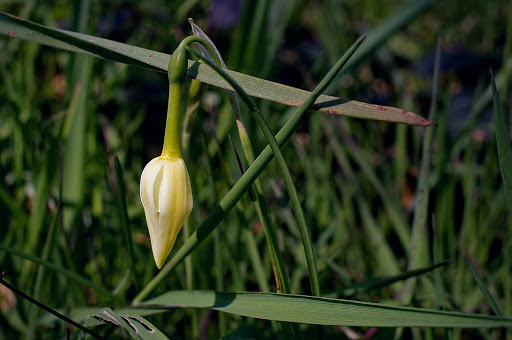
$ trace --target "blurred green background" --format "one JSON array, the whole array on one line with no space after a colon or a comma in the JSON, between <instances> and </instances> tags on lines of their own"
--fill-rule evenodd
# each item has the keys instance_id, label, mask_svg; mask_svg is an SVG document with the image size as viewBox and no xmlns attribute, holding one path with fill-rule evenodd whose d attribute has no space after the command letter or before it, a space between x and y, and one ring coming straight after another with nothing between
<instances>
[{"instance_id":1,"label":"blurred green background","mask_svg":"<svg viewBox=\"0 0 512 340\"><path fill-rule=\"evenodd\" d=\"M425 128L362 120L313 112L282 150L299 191L315 246L323 296L346 297L343 288L369 279L386 277L448 259L449 265L411 281L355 294L356 299L490 314L488 305L457 251L464 253L479 271L508 314L512 316L511 231L499 168L489 86L489 67L496 73L506 120L510 114L510 77L512 69L512 4L508 1L436 1L410 24L399 30L330 87L329 94L375 104L399 107L427 117L430 108L436 39L440 39L442 50L434 131L427 171L428 206L424 231L413 229L418 184ZM167 75L1 36L0 43L0 240L6 245L57 263L131 300L138 292L128 278L129 265L116 204L117 188L112 156L118 156L123 167L129 218L137 259L136 269L142 286L156 274L138 188L143 165L161 152L168 90ZM187 18L191 17L213 40L230 69L310 91L359 35L380 30L384 22L402 12L406 1L301 1L295 0L257 1L225 0L203 1L1 1L0 10L52 27L86 33L170 54L191 31ZM190 152L186 159L194 191L194 210L190 218L193 231L241 175L227 136L237 134L231 109L222 90L209 87L192 122ZM265 240L249 198L245 196L210 239L192 254L194 288L232 291L265 290L256 278L254 258L248 252L244 231L252 230L270 291L276 290ZM0 251L0 271L6 271L5 279L54 308L109 305L107 298L48 269L43 276L33 263ZM311 294L302 245L277 164L273 161L261 176L275 223L294 294ZM42 313L0 287L0 338L64 336L64 325L45 322ZM233 334L235 339L245 332L259 338L272 338L270 322L200 311L196 316L209 338ZM201 335L188 310L179 310L148 318L171 338L188 338ZM408 330L403 331L402 338L504 338L504 330ZM262 100L257 103L276 132L296 109ZM181 264L154 292L185 288L185 268ZM267 143L242 104L248 132L257 153ZM327 327L325 337L344 338L349 332L341 327ZM393 335L393 329L378 329L372 338L383 339ZM60 203L64 208L63 220L56 217ZM354 328L357 335L365 334L366 328ZM306 335L315 328L302 327Z\"/></svg>"}]
</instances>

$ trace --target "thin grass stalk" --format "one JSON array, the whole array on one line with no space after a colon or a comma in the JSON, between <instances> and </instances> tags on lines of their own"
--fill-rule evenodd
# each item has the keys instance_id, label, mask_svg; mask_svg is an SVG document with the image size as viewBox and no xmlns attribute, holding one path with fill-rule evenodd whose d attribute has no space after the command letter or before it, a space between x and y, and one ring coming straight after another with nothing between
<instances>
[{"instance_id":1,"label":"thin grass stalk","mask_svg":"<svg viewBox=\"0 0 512 340\"><path fill-rule=\"evenodd\" d=\"M59 209L59 212L55 216L54 222L50 225L43 249L43 252L41 257L44 261L48 259L54 246L55 236L55 232L61 213ZM32 295L36 300L39 299L40 294L43 280L45 276L45 266L40 266L37 270L34 288ZM32 304L29 311L28 324L26 336L27 340L34 338L34 331L36 322L37 310Z\"/></svg>"},{"instance_id":2,"label":"thin grass stalk","mask_svg":"<svg viewBox=\"0 0 512 340\"><path fill-rule=\"evenodd\" d=\"M431 164L432 144L434 133L434 129L429 129L425 132L422 144L423 146L420 170L418 177L418 185L414 207L414 216L411 235L411 247L409 253L408 271L427 264L429 260L428 237L426 227L428 216L428 205L430 194L430 189L429 180L431 171ZM431 100L429 112L429 119L433 119L436 112L438 82L440 70L440 59L441 55L440 40L437 41ZM416 278L407 281L403 291L402 302L408 304L413 297L416 283Z\"/></svg>"},{"instance_id":3,"label":"thin grass stalk","mask_svg":"<svg viewBox=\"0 0 512 340\"><path fill-rule=\"evenodd\" d=\"M63 268L51 262L30 254L28 254L19 250L8 246L0 242L0 250L1 250L16 256L27 259L33 262L44 266L62 274L71 279L87 286L106 296L112 300L120 303L125 305L126 301L125 300L113 294L104 287L77 274L73 271Z\"/></svg>"},{"instance_id":4,"label":"thin grass stalk","mask_svg":"<svg viewBox=\"0 0 512 340\"><path fill-rule=\"evenodd\" d=\"M498 300L491 292L484 281L482 277L462 252L458 253L460 254L471 273L473 277L485 298L487 302L495 314L499 317L506 317L506 316ZM512 335L512 327L506 327L507 331Z\"/></svg>"},{"instance_id":5,"label":"thin grass stalk","mask_svg":"<svg viewBox=\"0 0 512 340\"><path fill-rule=\"evenodd\" d=\"M276 279L277 291L282 293L289 294L290 290L288 275L285 268L283 259L279 248L276 231L273 223L270 211L263 189L260 179L256 178L253 186L255 197L254 205L256 212L264 230L270 253L273 268ZM254 155L253 148L242 120L237 120L238 131L242 146L249 166L251 166L254 162Z\"/></svg>"},{"instance_id":6,"label":"thin grass stalk","mask_svg":"<svg viewBox=\"0 0 512 340\"><path fill-rule=\"evenodd\" d=\"M450 154L450 158L451 158L460 153L469 142L468 141L471 136L471 132L482 116L485 112L485 109L493 99L492 85L489 85L481 94L472 107L470 115L466 119L457 139L453 145ZM503 91L503 89L509 81L512 76L512 58L505 61L495 78L495 85L498 90Z\"/></svg>"},{"instance_id":7,"label":"thin grass stalk","mask_svg":"<svg viewBox=\"0 0 512 340\"><path fill-rule=\"evenodd\" d=\"M240 86L222 69L207 59L203 59L209 66L215 69L238 93L250 109L251 113L263 132L267 141L271 147L284 179L299 228L305 252L312 292L316 296L321 296L314 250L309 230L306 223L304 215L297 192L284 158L278 144L265 119L254 102ZM200 54L194 51L189 49L192 54L199 58L202 58Z\"/></svg>"},{"instance_id":8,"label":"thin grass stalk","mask_svg":"<svg viewBox=\"0 0 512 340\"><path fill-rule=\"evenodd\" d=\"M55 215L53 223L51 224L46 237L41 258L47 261L55 245L55 240L56 230L62 214L62 147L61 142L54 139L50 148L50 150L54 149L58 149L58 165L59 171L58 186L59 192L57 213ZM36 278L32 295L35 299L39 299L43 280L45 276L45 266L41 266L37 268ZM33 339L36 320L37 309L31 304L29 311L28 324L26 336L27 340ZM50 157L48 157L46 161L47 162L46 166L47 168L52 165ZM44 174L49 176L48 171Z\"/></svg>"},{"instance_id":9,"label":"thin grass stalk","mask_svg":"<svg viewBox=\"0 0 512 340\"><path fill-rule=\"evenodd\" d=\"M271 3L267 0L261 0L254 3L255 7L253 13L250 14L251 21L247 39L242 43L244 47L244 69L258 71L261 66L260 62L255 62L255 60L260 60L262 52L261 50L262 45L261 43L263 27L268 22L268 9ZM247 4L248 8L251 6Z\"/></svg>"},{"instance_id":10,"label":"thin grass stalk","mask_svg":"<svg viewBox=\"0 0 512 340\"><path fill-rule=\"evenodd\" d=\"M512 154L507 126L505 122L503 111L496 84L492 70L490 71L493 96L494 117L496 128L496 134L497 146L499 157L499 162L503 184L509 216L512 217Z\"/></svg>"},{"instance_id":11,"label":"thin grass stalk","mask_svg":"<svg viewBox=\"0 0 512 340\"><path fill-rule=\"evenodd\" d=\"M245 228L242 231L242 237L245 241L248 253L255 272L258 283L260 287L260 291L270 292L270 288L267 282L262 262L258 252L256 243L252 231ZM256 183L260 181L258 177L253 186L249 188L249 196L252 202L262 225L265 225L267 222L263 216L261 208L262 204L266 207L266 218L270 219L270 224L273 232L275 232L271 219L269 209L266 201L261 193L263 189L260 187L258 194L255 189ZM237 119L237 124L239 128L240 138L243 133L246 139L244 147L250 147L246 150L246 157L248 151L253 158L252 148L242 121ZM284 323L282 325L285 333L290 337L294 334L299 334L298 328L294 324ZM273 273L276 281L277 289L277 293L281 293L280 278L274 263L272 251L270 251ZM236 157L242 176L245 171L237 151L233 144L230 136L228 134L231 145ZM277 238L275 238L276 248L280 257L281 255L277 246ZM277 324L274 320L272 326L275 332ZM268 236L264 226L265 235L268 243ZM264 203L260 203L258 199L263 199ZM249 161L251 165L253 160ZM287 276L285 276L287 285ZM242 137L242 144L244 142ZM270 247L268 249L274 249Z\"/></svg>"},{"instance_id":12,"label":"thin grass stalk","mask_svg":"<svg viewBox=\"0 0 512 340\"><path fill-rule=\"evenodd\" d=\"M265 234L269 249L277 287L277 292L290 293L288 278L278 243L275 228L273 224L269 207L264 194L263 187L259 178L257 178L254 183L253 188L250 189L250 196ZM235 91L225 90L234 113L240 139L246 160L249 166L254 162L254 153L252 144L246 130L240 110L238 99ZM202 44L198 44L200 51L204 58L212 61L216 61L217 66L227 69L226 65L216 47L208 36L196 25L192 19L189 19L194 35L205 40ZM215 59L210 53L215 53Z\"/></svg>"},{"instance_id":13,"label":"thin grass stalk","mask_svg":"<svg viewBox=\"0 0 512 340\"><path fill-rule=\"evenodd\" d=\"M103 339L103 337L91 330L85 327L64 315L58 312L36 300L19 290L4 280L3 281L4 271L0 276L0 283L18 295L48 312L69 323L86 333L89 334L97 339Z\"/></svg>"},{"instance_id":14,"label":"thin grass stalk","mask_svg":"<svg viewBox=\"0 0 512 340\"><path fill-rule=\"evenodd\" d=\"M192 118L199 106L201 96L205 89L202 84L195 80L192 80L189 89L189 104L183 121L182 136L182 151L184 158L188 159L190 155L189 143L191 134L190 132L192 124ZM192 254L185 259L186 289L191 291L195 289L194 269L195 265L194 257ZM195 340L199 338L199 315L197 309L190 310L191 318L192 336ZM185 222L183 228L183 239L186 243L191 233L191 220L189 217Z\"/></svg>"},{"instance_id":15,"label":"thin grass stalk","mask_svg":"<svg viewBox=\"0 0 512 340\"><path fill-rule=\"evenodd\" d=\"M345 74L350 71L360 62L373 52L389 38L412 21L421 14L428 9L434 4L435 0L411 0L387 19L375 29L367 33L367 38L365 43L354 55L352 59L347 64L341 74ZM328 89L327 92L331 92Z\"/></svg>"},{"instance_id":16,"label":"thin grass stalk","mask_svg":"<svg viewBox=\"0 0 512 340\"><path fill-rule=\"evenodd\" d=\"M245 229L241 232L243 233L243 238L245 241L248 255L253 267L260 291L265 292L270 292L270 288L267 282L264 267L259 254L254 236L251 230Z\"/></svg>"},{"instance_id":17,"label":"thin grass stalk","mask_svg":"<svg viewBox=\"0 0 512 340\"><path fill-rule=\"evenodd\" d=\"M233 207L252 184L258 175L262 172L264 168L272 159L273 155L270 146L267 145L246 172L224 197L187 241L175 254L162 269L145 287L134 299L131 303L136 304L140 302L148 296L163 278L173 269L189 254L203 242ZM364 39L363 35L347 51L323 79L320 83L277 134L276 139L280 146L284 145L298 127L302 120L314 104L316 100L335 77Z\"/></svg>"},{"instance_id":18,"label":"thin grass stalk","mask_svg":"<svg viewBox=\"0 0 512 340\"><path fill-rule=\"evenodd\" d=\"M133 245L132 234L130 226L129 221L126 202L126 197L124 185L123 171L119 160L117 156L114 156L114 163L117 186L117 202L120 221L129 257L131 269L131 274L134 285L137 291L140 290L140 286L136 269L136 260Z\"/></svg>"},{"instance_id":19,"label":"thin grass stalk","mask_svg":"<svg viewBox=\"0 0 512 340\"><path fill-rule=\"evenodd\" d=\"M224 291L223 276L222 263L223 265L222 256L222 251L221 242L219 232L219 228L213 232L214 244L214 253L213 255L215 279L215 287L217 291ZM225 337L227 329L226 320L226 315L223 313L218 313L218 334L219 338Z\"/></svg>"}]
</instances>

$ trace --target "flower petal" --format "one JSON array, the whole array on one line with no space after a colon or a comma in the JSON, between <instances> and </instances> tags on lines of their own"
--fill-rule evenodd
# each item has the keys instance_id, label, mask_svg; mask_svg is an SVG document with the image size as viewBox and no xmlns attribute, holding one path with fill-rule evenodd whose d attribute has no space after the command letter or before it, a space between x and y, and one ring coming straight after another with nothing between
<instances>
[{"instance_id":1,"label":"flower petal","mask_svg":"<svg viewBox=\"0 0 512 340\"><path fill-rule=\"evenodd\" d=\"M183 159L179 158L172 158L158 157L150 162L145 168L142 174L140 187L141 195L141 200L143 204L151 240L153 254L158 268L161 268L174 245L178 234L189 215L193 206L192 194L189 175Z\"/></svg>"}]
</instances>

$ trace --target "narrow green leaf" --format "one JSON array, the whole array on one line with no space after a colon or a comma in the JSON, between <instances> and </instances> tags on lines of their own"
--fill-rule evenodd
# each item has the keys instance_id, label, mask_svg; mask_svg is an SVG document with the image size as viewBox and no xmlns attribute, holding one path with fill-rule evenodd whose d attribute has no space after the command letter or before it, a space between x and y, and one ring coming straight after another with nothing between
<instances>
[{"instance_id":1,"label":"narrow green leaf","mask_svg":"<svg viewBox=\"0 0 512 340\"><path fill-rule=\"evenodd\" d=\"M161 72L167 72L170 55L97 37L75 32L47 27L15 16L4 12L0 12L0 34L31 41L74 52L83 53L97 57L120 62ZM424 118L406 110L390 107L374 105L337 97L322 95L318 99L312 109L334 114L343 115L359 118L379 120L414 125L428 126L434 124ZM307 98L310 92L233 71L226 71L249 95L293 106L300 106ZM216 72L207 65L190 61L187 76L209 84L226 89L233 90Z\"/></svg>"},{"instance_id":2,"label":"narrow green leaf","mask_svg":"<svg viewBox=\"0 0 512 340\"><path fill-rule=\"evenodd\" d=\"M366 236L371 249L378 267L376 275L394 275L400 272L400 268L397 260L389 244L387 243L386 238L382 231L378 226L375 220L372 216L366 200L360 195L356 195L356 200L360 209L363 226L366 232Z\"/></svg>"},{"instance_id":3,"label":"narrow green leaf","mask_svg":"<svg viewBox=\"0 0 512 340\"><path fill-rule=\"evenodd\" d=\"M110 308L102 308L91 314L85 321L84 326L89 327L96 326L107 323L111 323L124 329L134 338L143 340L164 339L169 339L161 331L148 321L142 317L137 315L118 314Z\"/></svg>"},{"instance_id":4,"label":"narrow green leaf","mask_svg":"<svg viewBox=\"0 0 512 340\"><path fill-rule=\"evenodd\" d=\"M289 288L288 278L278 244L275 228L260 179L256 178L253 186L249 188L249 194L253 203L266 237L268 246L275 275L277 287L279 292L290 293ZM254 152L250 138L245 127L241 113L236 91L225 90L234 114L238 130L240 141L243 148L246 161L249 166L254 162ZM219 51L209 37L196 25L192 19L189 19L194 35L205 39L207 43L211 45L211 49L216 55L215 59L202 44L196 44L200 47L201 54L212 62L218 61L224 70L228 69L222 58ZM262 276L260 272L258 276L261 285ZM252 258L255 259L255 254L253 251ZM242 172L245 171L239 163ZM268 287L263 291L270 291Z\"/></svg>"},{"instance_id":5,"label":"narrow green leaf","mask_svg":"<svg viewBox=\"0 0 512 340\"><path fill-rule=\"evenodd\" d=\"M381 327L442 327L465 328L503 327L512 327L512 318L506 318L456 312L451 312L417 308L393 306L374 303L307 296L269 293L197 291L171 291L150 300L141 303L142 306L160 308L174 308L183 307L208 308L243 316L262 319L312 324Z\"/></svg>"},{"instance_id":6,"label":"narrow green leaf","mask_svg":"<svg viewBox=\"0 0 512 340\"><path fill-rule=\"evenodd\" d=\"M490 291L487 286L478 272L473 266L469 260L464 256L462 252L460 252L460 256L462 257L469 269L486 300L489 305L496 315L500 317L506 317L506 316L498 301ZM510 334L512 334L512 327L508 327L507 329Z\"/></svg>"},{"instance_id":7,"label":"narrow green leaf","mask_svg":"<svg viewBox=\"0 0 512 340\"><path fill-rule=\"evenodd\" d=\"M346 66L342 74L349 72L360 62L376 50L376 48L393 35L408 24L422 13L428 9L434 4L435 0L412 0L396 11L380 25L375 29L367 33L367 38L365 42Z\"/></svg>"},{"instance_id":8,"label":"narrow green leaf","mask_svg":"<svg viewBox=\"0 0 512 340\"><path fill-rule=\"evenodd\" d=\"M222 69L209 60L204 61L212 66L227 81L233 86L249 108L254 119L259 126L272 149L272 151L281 171L290 199L293 210L301 233L310 277L311 289L314 295L321 296L314 250L312 243L311 238L297 192L287 165L285 161L277 141L274 136L266 120L263 116L254 102L232 78ZM361 37L347 53L349 58L365 37ZM201 56L192 50L188 50L198 57Z\"/></svg>"},{"instance_id":9,"label":"narrow green leaf","mask_svg":"<svg viewBox=\"0 0 512 340\"><path fill-rule=\"evenodd\" d=\"M208 216L198 228L160 271L133 300L134 305L143 300L170 271L204 241L218 225L224 217L234 206L248 189L263 169L270 161L273 155L269 144L254 161L254 162L237 182L233 187L215 207ZM356 47L354 44L340 59L316 87L305 102L296 110L292 116L275 136L275 138L281 148L297 128L316 100L345 64Z\"/></svg>"},{"instance_id":10,"label":"narrow green leaf","mask_svg":"<svg viewBox=\"0 0 512 340\"><path fill-rule=\"evenodd\" d=\"M24 258L58 272L75 281L83 284L91 288L115 301L123 303L126 302L121 298L114 295L109 291L100 285L93 282L79 275L74 272L67 269L61 267L49 261L45 260L33 255L25 253L19 250L0 243L0 250L22 258Z\"/></svg>"},{"instance_id":11,"label":"narrow green leaf","mask_svg":"<svg viewBox=\"0 0 512 340\"><path fill-rule=\"evenodd\" d=\"M124 329L132 338L139 340L143 340L143 339L135 327L133 327L122 317L116 313L112 309L108 308L102 308L97 311L90 316L93 317L98 318L105 322L109 322ZM89 318L85 320L84 326L89 327L98 325L103 323L97 323L95 319Z\"/></svg>"},{"instance_id":12,"label":"narrow green leaf","mask_svg":"<svg viewBox=\"0 0 512 340\"><path fill-rule=\"evenodd\" d=\"M136 262L133 245L132 236L128 215L126 203L126 198L124 184L123 173L121 165L119 159L114 155L114 164L117 186L117 200L118 210L120 221L129 255L132 275L133 283L137 290L140 290L140 286L137 277L136 266Z\"/></svg>"},{"instance_id":13,"label":"narrow green leaf","mask_svg":"<svg viewBox=\"0 0 512 340\"><path fill-rule=\"evenodd\" d=\"M508 132L504 118L503 112L492 70L490 70L492 90L493 95L494 111L496 130L497 150L498 148L499 161L505 194L509 214L512 218L512 154Z\"/></svg>"},{"instance_id":14,"label":"narrow green leaf","mask_svg":"<svg viewBox=\"0 0 512 340\"><path fill-rule=\"evenodd\" d=\"M211 46L213 50L216 54L218 59L216 60L220 61L221 65L217 65L227 70L228 69L220 53L217 48L213 42L208 36L190 17L188 20L191 27L194 35L202 38L206 40ZM226 93L231 106L235 114L235 118L243 122L239 105L238 99L235 91L225 90ZM198 43L197 44L200 51L203 56L213 62L215 62L215 60L204 46Z\"/></svg>"},{"instance_id":15,"label":"narrow green leaf","mask_svg":"<svg viewBox=\"0 0 512 340\"><path fill-rule=\"evenodd\" d=\"M72 319L82 323L91 315L98 311L98 307L72 307L66 310L56 310L62 313L66 313ZM123 308L115 308L116 313L120 315L143 316L153 315L168 312L168 309L146 309L125 307ZM38 321L38 325L47 325L53 323L59 319L51 314L44 314Z\"/></svg>"},{"instance_id":16,"label":"narrow green leaf","mask_svg":"<svg viewBox=\"0 0 512 340\"><path fill-rule=\"evenodd\" d=\"M429 237L427 228L428 210L430 191L430 185L429 180L431 169L431 160L433 139L434 129L424 130L422 155L414 204L413 221L411 235L411 242L408 261L408 270L426 265L430 262L429 245ZM441 50L440 41L438 38L437 42L431 100L429 114L429 119L432 119L436 111L438 82L440 70ZM415 292L416 278L406 282L401 299L403 303L408 304L413 297Z\"/></svg>"},{"instance_id":17,"label":"narrow green leaf","mask_svg":"<svg viewBox=\"0 0 512 340\"><path fill-rule=\"evenodd\" d=\"M62 199L68 205L63 210L63 214L64 226L67 232L71 229L71 225L83 202L85 186L86 141L87 126L89 121L88 102L93 62L93 58L86 58L81 65L76 65L75 70L78 74L74 76L77 83L69 85L72 91L73 91L67 117L62 132L65 142L63 158L63 175Z\"/></svg>"},{"instance_id":18,"label":"narrow green leaf","mask_svg":"<svg viewBox=\"0 0 512 340\"><path fill-rule=\"evenodd\" d=\"M5 183L0 186L0 201L7 209L11 211L11 213L19 218L21 223L23 224L29 220L26 213L16 201L15 197L4 187Z\"/></svg>"},{"instance_id":19,"label":"narrow green leaf","mask_svg":"<svg viewBox=\"0 0 512 340\"><path fill-rule=\"evenodd\" d=\"M436 264L418 269L405 272L395 276L383 278L366 280L366 281L354 284L346 287L340 290L339 295L347 297L373 289L387 286L396 282L402 281L412 277L415 277L423 274L445 265L449 263L448 260Z\"/></svg>"},{"instance_id":20,"label":"narrow green leaf","mask_svg":"<svg viewBox=\"0 0 512 340\"><path fill-rule=\"evenodd\" d=\"M4 280L3 279L5 272L0 274L0 284L1 284L22 298L26 300L44 310L54 315L65 322L74 326L98 339L104 339L100 335L84 327L80 324L76 322L65 315L60 313L46 305L24 293Z\"/></svg>"}]
</instances>

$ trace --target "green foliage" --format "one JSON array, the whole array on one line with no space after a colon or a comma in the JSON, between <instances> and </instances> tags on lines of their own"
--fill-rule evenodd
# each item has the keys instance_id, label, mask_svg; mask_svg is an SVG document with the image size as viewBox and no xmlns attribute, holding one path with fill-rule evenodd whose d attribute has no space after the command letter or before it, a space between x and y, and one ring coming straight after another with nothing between
<instances>
[{"instance_id":1,"label":"green foliage","mask_svg":"<svg viewBox=\"0 0 512 340\"><path fill-rule=\"evenodd\" d=\"M214 19L219 1L190 0L179 2L81 2L77 5L24 2L2 2L0 10L24 19L0 13L0 211L0 270L4 280L46 305L106 337L165 338L291 338L291 331L310 339L323 323L325 339L374 334L372 339L389 339L395 331L368 327L419 326L394 333L403 338L504 338L512 316L511 241L509 138L510 83L512 68L512 5L504 1L467 3L420 1L403 2L347 1L243 1L234 26L222 28ZM144 165L161 151L168 91L166 72L170 54L191 31L185 19L190 16L212 39L231 70L227 73L250 95L261 99L255 101L273 133L279 131L291 118L316 85L363 32L367 39L315 108L290 137L290 142L279 146L298 193L316 257L321 298L300 295L311 294L307 262L298 225L277 162L270 162L271 149L262 152L267 161L241 160L248 174L254 174L249 162L261 166L259 199L268 202L265 223L274 225L276 244L289 278L290 296L255 292L277 292L273 258L256 211L265 205L255 205L245 193L228 213L218 209L242 176L228 138L239 131L224 90L228 84L210 67L190 61L187 76L212 85L198 103L191 97L187 128L190 135L185 156L192 183L195 207L161 275L154 265L144 214L139 197L139 178ZM0 338L65 338L66 323L0 286ZM242 103L245 136L258 157L268 142ZM489 123L492 98L488 67L496 71L496 125ZM439 35L442 47L438 81L434 80L434 59L428 57ZM438 126L428 128L391 123L426 125L429 105ZM471 104L457 111L458 98ZM71 338L80 338L77 328L71 328ZM215 221L213 228L202 228L205 221ZM237 151L245 143L232 138ZM143 299L144 308L128 306ZM347 295L358 301L339 300ZM461 261L457 249L467 256ZM432 265L450 259L441 266Z\"/></svg>"}]
</instances>

